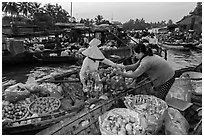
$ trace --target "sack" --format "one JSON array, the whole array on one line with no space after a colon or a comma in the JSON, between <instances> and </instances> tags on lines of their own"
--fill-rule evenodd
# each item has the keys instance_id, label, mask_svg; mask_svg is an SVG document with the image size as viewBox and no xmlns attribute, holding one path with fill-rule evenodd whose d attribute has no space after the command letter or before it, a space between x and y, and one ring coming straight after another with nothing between
<instances>
[{"instance_id":1,"label":"sack","mask_svg":"<svg viewBox=\"0 0 204 137\"><path fill-rule=\"evenodd\" d=\"M32 93L32 92L36 92L36 87L40 85L37 84L37 82L34 77L29 76L25 84L25 88L28 90Z\"/></svg>"},{"instance_id":2,"label":"sack","mask_svg":"<svg viewBox=\"0 0 204 137\"><path fill-rule=\"evenodd\" d=\"M11 86L5 90L5 100L11 102L16 102L20 100L22 100L26 98L30 95L30 92L26 89L24 84L20 83L16 84L12 86Z\"/></svg>"},{"instance_id":3,"label":"sack","mask_svg":"<svg viewBox=\"0 0 204 137\"><path fill-rule=\"evenodd\" d=\"M176 109L172 108L168 108L167 110L167 114L165 116L165 134L168 135L187 135L188 133L189 128L189 124L182 114Z\"/></svg>"}]
</instances>

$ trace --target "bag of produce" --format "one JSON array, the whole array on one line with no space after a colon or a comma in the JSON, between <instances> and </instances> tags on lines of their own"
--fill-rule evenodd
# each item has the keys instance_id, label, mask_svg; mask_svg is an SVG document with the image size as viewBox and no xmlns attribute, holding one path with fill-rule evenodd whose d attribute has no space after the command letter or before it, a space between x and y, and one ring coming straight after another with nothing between
<instances>
[{"instance_id":1,"label":"bag of produce","mask_svg":"<svg viewBox=\"0 0 204 137\"><path fill-rule=\"evenodd\" d=\"M5 90L5 100L10 102L14 102L27 98L30 94L30 92L26 89L24 84L20 83L16 84L12 86L11 86Z\"/></svg>"},{"instance_id":2,"label":"bag of produce","mask_svg":"<svg viewBox=\"0 0 204 137\"><path fill-rule=\"evenodd\" d=\"M36 90L39 85L38 86L37 82L34 77L30 76L29 76L25 84L25 88L31 92L32 93L33 91L33 93L37 91L38 90Z\"/></svg>"},{"instance_id":3,"label":"bag of produce","mask_svg":"<svg viewBox=\"0 0 204 137\"><path fill-rule=\"evenodd\" d=\"M147 127L145 128L146 132L150 133L151 134L157 134L157 133L161 128L163 124L164 117L166 109L168 108L167 103L160 99L154 96L148 95L138 95L132 96L134 95L128 95L130 96L126 96L125 99L124 103L127 108L134 111L144 115L147 122Z\"/></svg>"},{"instance_id":4,"label":"bag of produce","mask_svg":"<svg viewBox=\"0 0 204 137\"><path fill-rule=\"evenodd\" d=\"M105 113L101 116L99 116L99 124L100 130L102 135L142 135L146 134L145 129L144 129L147 125L143 115L141 115L138 113L134 111L124 108L115 108Z\"/></svg>"},{"instance_id":5,"label":"bag of produce","mask_svg":"<svg viewBox=\"0 0 204 137\"><path fill-rule=\"evenodd\" d=\"M189 128L189 124L182 114L176 109L172 108L168 108L167 111L167 113L165 117L165 134L170 135L187 135L188 133Z\"/></svg>"}]
</instances>

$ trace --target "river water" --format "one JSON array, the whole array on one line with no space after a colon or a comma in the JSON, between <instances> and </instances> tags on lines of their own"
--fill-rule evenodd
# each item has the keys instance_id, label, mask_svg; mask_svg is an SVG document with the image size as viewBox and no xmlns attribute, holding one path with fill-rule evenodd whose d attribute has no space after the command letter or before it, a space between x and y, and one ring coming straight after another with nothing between
<instances>
[{"instance_id":1,"label":"river water","mask_svg":"<svg viewBox=\"0 0 204 137\"><path fill-rule=\"evenodd\" d=\"M44 74L46 70L47 75L48 74L54 69L59 69L66 70L71 65L67 64L54 64L48 65L38 64L35 64L31 65L24 65L18 66L20 65L4 68L3 66L2 73L2 82L5 82L9 80L14 80L18 83L19 82L25 83L29 75L37 71L38 73L43 72ZM200 64L202 61L202 51L195 50L185 51L173 50L171 49L167 51L167 60L172 66L175 70L182 68L193 66ZM40 70L44 70L45 71L38 71ZM39 75L41 74L37 74Z\"/></svg>"}]
</instances>

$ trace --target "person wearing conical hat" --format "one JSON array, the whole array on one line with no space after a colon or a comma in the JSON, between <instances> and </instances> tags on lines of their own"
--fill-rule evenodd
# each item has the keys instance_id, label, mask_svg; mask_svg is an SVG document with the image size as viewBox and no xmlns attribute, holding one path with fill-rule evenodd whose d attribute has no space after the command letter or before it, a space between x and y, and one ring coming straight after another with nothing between
<instances>
[{"instance_id":1,"label":"person wearing conical hat","mask_svg":"<svg viewBox=\"0 0 204 137\"><path fill-rule=\"evenodd\" d=\"M87 86L85 81L86 73L87 72L92 72L98 70L99 64L101 62L110 66L115 67L120 67L121 65L122 64L117 64L105 58L105 57L98 47L101 43L101 41L99 39L95 38L90 41L89 46L89 47L81 53L85 56L86 56L84 60L79 74L81 82L82 83L84 92L86 92L86 90L85 90ZM96 80L100 80L99 75L95 75L94 79Z\"/></svg>"}]
</instances>

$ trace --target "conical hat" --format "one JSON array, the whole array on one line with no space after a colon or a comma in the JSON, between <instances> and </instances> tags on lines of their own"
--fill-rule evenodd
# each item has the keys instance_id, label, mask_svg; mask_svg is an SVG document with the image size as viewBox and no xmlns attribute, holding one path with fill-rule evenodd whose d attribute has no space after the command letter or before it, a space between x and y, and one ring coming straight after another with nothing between
<instances>
[{"instance_id":1,"label":"conical hat","mask_svg":"<svg viewBox=\"0 0 204 137\"><path fill-rule=\"evenodd\" d=\"M95 59L104 59L105 57L98 47L97 46L101 44L101 41L95 38L91 40L89 44L90 45L89 48L88 48L82 52L82 54L88 57Z\"/></svg>"}]
</instances>

